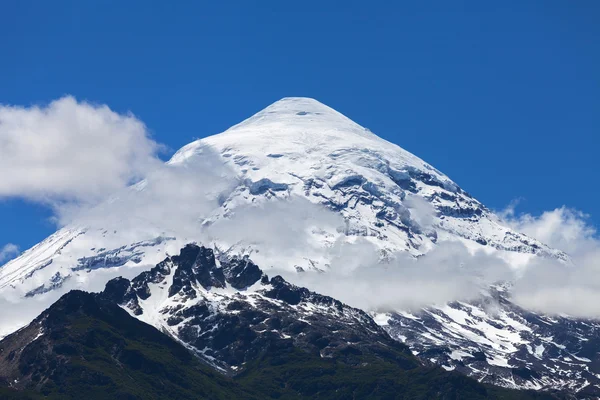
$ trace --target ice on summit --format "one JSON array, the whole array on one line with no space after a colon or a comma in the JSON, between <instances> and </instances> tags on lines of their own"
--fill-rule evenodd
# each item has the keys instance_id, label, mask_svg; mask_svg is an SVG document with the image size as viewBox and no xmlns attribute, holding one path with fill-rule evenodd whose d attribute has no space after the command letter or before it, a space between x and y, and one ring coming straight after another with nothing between
<instances>
[{"instance_id":1,"label":"ice on summit","mask_svg":"<svg viewBox=\"0 0 600 400\"><path fill-rule=\"evenodd\" d=\"M387 253L406 250L415 255L425 254L437 241L446 239L466 241L469 246L482 246L523 254L540 254L560 258L564 255L505 227L495 215L464 191L449 178L424 161L394 144L379 137L335 110L313 99L292 97L282 99L219 135L211 136L189 144L176 153L168 163L172 165L184 165L208 150L217 151L225 161L240 177L243 187L225 202L229 209L243 203L255 203L277 198L303 197L313 203L322 205L340 214L349 228L345 233L365 237ZM414 203L420 199L432 205L431 226L423 226L414 209L405 199L411 195Z\"/></svg>"}]
</instances>

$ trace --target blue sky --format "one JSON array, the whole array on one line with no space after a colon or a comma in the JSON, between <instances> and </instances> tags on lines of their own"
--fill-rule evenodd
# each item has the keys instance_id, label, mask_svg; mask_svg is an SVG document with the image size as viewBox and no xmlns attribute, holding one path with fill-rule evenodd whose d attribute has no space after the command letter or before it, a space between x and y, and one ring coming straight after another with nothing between
<instances>
[{"instance_id":1,"label":"blue sky","mask_svg":"<svg viewBox=\"0 0 600 400\"><path fill-rule=\"evenodd\" d=\"M514 199L522 198L519 211L536 214L564 205L589 213L593 224L600 225L598 182L600 138L600 4L596 1L420 2L410 5L398 2L246 1L202 2L88 1L9 1L0 3L0 104L27 106L46 103L69 93L78 99L103 104L120 113L130 111L147 125L156 141L167 145L173 151L196 138L218 133L284 96L314 97L434 165L491 208L502 209ZM9 242L26 249L54 230L49 209L35 203L8 197L0 198L0 246Z\"/></svg>"}]
</instances>

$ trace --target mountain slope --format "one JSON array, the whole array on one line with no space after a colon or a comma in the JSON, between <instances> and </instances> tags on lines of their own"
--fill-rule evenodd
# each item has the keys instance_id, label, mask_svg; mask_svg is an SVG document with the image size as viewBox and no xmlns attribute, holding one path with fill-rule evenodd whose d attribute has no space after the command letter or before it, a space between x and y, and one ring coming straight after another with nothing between
<instances>
[{"instance_id":1,"label":"mountain slope","mask_svg":"<svg viewBox=\"0 0 600 400\"><path fill-rule=\"evenodd\" d=\"M74 291L64 296L28 326L0 342L0 376L8 386L18 390L30 389L52 398L92 399L121 398L169 398L192 399L205 398L216 399L243 398L258 398L247 394L231 381L199 363L186 349L154 328L131 317L117 305L89 293Z\"/></svg>"},{"instance_id":2,"label":"mountain slope","mask_svg":"<svg viewBox=\"0 0 600 400\"><path fill-rule=\"evenodd\" d=\"M352 327L341 320L329 327L305 327L297 336L310 336L312 340L280 339L277 331L245 355L245 363L233 379L222 376L200 364L188 349L152 327L132 317L114 302L115 298L127 299L127 308L143 316L136 293L155 294L149 282L154 280L159 286L164 280L154 278L172 262L185 264L193 252L195 266L179 270L190 279L174 280L171 286L190 296L201 291L202 284L218 284L220 276L217 269L229 276L228 283L238 283L241 276L250 277L252 273L229 275L232 270L240 271L239 265L220 268L210 267L209 249L187 246L174 260L167 260L154 271L143 275L131 285L121 278L110 282L103 294L93 294L77 291L69 292L26 327L0 341L0 384L10 388L0 389L0 394L7 399L28 398L153 399L248 398L311 398L334 399L352 398L439 399L556 399L549 394L512 391L483 385L462 375L424 366L399 343L392 340L370 320ZM268 290L275 299L283 298L294 303L300 298L313 300L320 296L302 288L297 288L279 279L281 283ZM323 340L340 336L347 342L347 330L358 332L352 344L334 348L324 357L317 349ZM229 359L226 352L210 355L195 353L212 364L220 360L224 366ZM206 317L199 300L195 308L188 308L187 316L197 320ZM211 319L211 327L219 331L219 326L228 324L227 315L223 313ZM382 342L364 341L359 332L370 331ZM231 350L240 338L238 334L229 346ZM253 327L247 323L239 323L236 328ZM335 303L337 308L348 308L340 303ZM166 315L173 315L172 310L163 310ZM269 318L283 317L281 312ZM321 301L333 302L322 296ZM194 350L195 343L187 348ZM188 326L196 326L189 320Z\"/></svg>"},{"instance_id":3,"label":"mountain slope","mask_svg":"<svg viewBox=\"0 0 600 400\"><path fill-rule=\"evenodd\" d=\"M447 243L459 243L474 252L498 255L515 268L536 256L570 263L567 255L507 227L497 216L438 170L403 149L380 138L329 107L309 98L285 98L220 134L195 141L179 150L158 174L120 193L0 268L0 337L22 327L69 289L101 291L107 282L120 275L135 285L139 276L190 242L203 243L228 260L243 260L247 255L271 274L272 270L285 271L287 279L330 272L335 268L351 270L353 251L364 254L365 244L381 263L391 262L401 254L423 259ZM595 340L595 324L589 320L586 327L567 317L549 333L543 329L555 319L540 315L536 323L531 315L512 304L506 295L484 291L482 300L431 307L416 317L400 309L377 319L395 339L404 340L426 360L475 375L479 379L513 387L586 389L600 386L595 356L578 355L588 336ZM273 302L265 286L281 282L259 283L253 291L238 291L230 280L218 278L219 285L194 294L206 299L206 308L214 301L236 307L237 295L250 310L250 321L254 312L282 312L289 315L300 312L297 305ZM161 329L174 330L187 318L182 311L169 322L159 311L166 307L188 309L186 285L173 295L151 283L156 290L148 300L137 294L139 318ZM217 359L223 369L239 367L247 350L223 354L220 339L195 337L198 331L208 327L199 322L182 334L183 342L196 345L197 350ZM335 306L309 302L315 316L338 315ZM556 343L556 356L538 358L537 348L544 343ZM159 281L175 279L174 272L154 271ZM471 307L477 315L466 322L460 308ZM498 313L480 304L494 295ZM555 358L578 356L557 369ZM442 343L448 347L438 356L426 356ZM363 324L364 316L353 312L346 316ZM453 351L461 349L470 355L462 357ZM267 326L248 331L251 337ZM486 355L482 366L477 358L479 353ZM477 318L487 321L477 326ZM229 316L241 310L230 309Z\"/></svg>"},{"instance_id":4,"label":"mountain slope","mask_svg":"<svg viewBox=\"0 0 600 400\"><path fill-rule=\"evenodd\" d=\"M492 291L475 302L453 302L441 307L430 307L419 313L397 312L378 317L390 335L404 342L421 358L443 366L446 370L456 370L470 375L483 382L514 388L546 389L551 388L574 392L585 398L595 398L600 396L600 356L598 352L600 341L600 325L597 321L544 315L530 312L511 303L503 292Z\"/></svg>"}]
</instances>

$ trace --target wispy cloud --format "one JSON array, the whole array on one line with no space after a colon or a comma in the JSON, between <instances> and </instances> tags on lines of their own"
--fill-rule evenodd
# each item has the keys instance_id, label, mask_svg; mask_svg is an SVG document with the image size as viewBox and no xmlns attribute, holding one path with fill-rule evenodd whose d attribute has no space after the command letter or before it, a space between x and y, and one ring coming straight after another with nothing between
<instances>
[{"instance_id":1,"label":"wispy cloud","mask_svg":"<svg viewBox=\"0 0 600 400\"><path fill-rule=\"evenodd\" d=\"M14 257L18 255L20 251L18 246L14 244L10 243L9 243L0 248L0 265L4 262L9 260Z\"/></svg>"},{"instance_id":2,"label":"wispy cloud","mask_svg":"<svg viewBox=\"0 0 600 400\"><path fill-rule=\"evenodd\" d=\"M508 211L501 213L505 221L514 229L535 238L551 247L567 252L572 256L576 257L582 252L597 246L598 242L597 229L590 224L589 216L577 210L565 207L565 206L549 211L544 212L538 216L534 216L530 214L517 214L515 209L518 203L512 203Z\"/></svg>"}]
</instances>

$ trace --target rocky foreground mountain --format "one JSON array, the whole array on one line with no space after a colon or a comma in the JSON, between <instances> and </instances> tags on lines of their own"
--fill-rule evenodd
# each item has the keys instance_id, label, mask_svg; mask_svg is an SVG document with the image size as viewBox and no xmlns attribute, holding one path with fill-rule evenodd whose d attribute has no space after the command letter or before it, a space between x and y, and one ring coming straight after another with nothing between
<instances>
[{"instance_id":1,"label":"rocky foreground mountain","mask_svg":"<svg viewBox=\"0 0 600 400\"><path fill-rule=\"evenodd\" d=\"M36 398L221 399L299 398L480 399L541 399L562 398L560 394L514 391L481 384L463 375L427 365L413 356L406 346L394 340L364 312L347 306L333 299L290 284L280 277L268 278L249 260L235 259L218 264L211 249L188 244L177 256L170 257L131 281L121 278L112 279L100 294L72 291L62 297L26 327L0 341L0 394L5 398ZM162 328L162 332L139 320L151 319Z\"/></svg>"},{"instance_id":2,"label":"rocky foreground mountain","mask_svg":"<svg viewBox=\"0 0 600 400\"><path fill-rule=\"evenodd\" d=\"M104 294L127 309L141 320L148 322L175 337L218 369L231 373L241 369L270 347L292 343L297 347L319 355L323 358L338 357L350 364L359 362L357 356L364 353L382 356L406 367L414 366L414 360L407 361L410 350L392 339L363 311L349 307L336 300L290 284L279 276L269 279L257 266L247 259L222 260L218 266L212 249L188 244L178 255L166 259L148 272L143 273L131 281L117 278L108 282Z\"/></svg>"},{"instance_id":3,"label":"rocky foreground mountain","mask_svg":"<svg viewBox=\"0 0 600 400\"><path fill-rule=\"evenodd\" d=\"M369 339L368 332L383 333L406 345L423 360L470 375L480 381L512 388L567 391L583 397L598 396L600 388L600 360L597 353L598 325L595 321L540 315L515 306L506 285L494 284L477 298L413 310L356 310L331 299L305 292L278 278L264 279L255 262L271 275L273 270L284 271L289 282L309 274L318 276L349 268L352 260L341 259L360 245L377 255L377 261L392 266L400 254L423 260L447 243L457 243L471 251L495 255L515 268L537 258L570 264L568 255L511 229L499 217L436 168L313 99L285 98L220 134L195 141L179 150L159 173L119 193L0 268L0 322L0 337L19 330L71 289L101 292L109 281L106 292L134 316L171 335L223 373L235 374L274 337L285 342L288 335L302 348L318 349L324 359L357 337L342 328L338 336L327 337L328 324L341 320L342 326L363 326L361 339L373 353L384 348ZM214 265L197 272L175 255L189 242L201 243L213 252ZM297 334L306 324L315 327L311 337Z\"/></svg>"}]
</instances>

